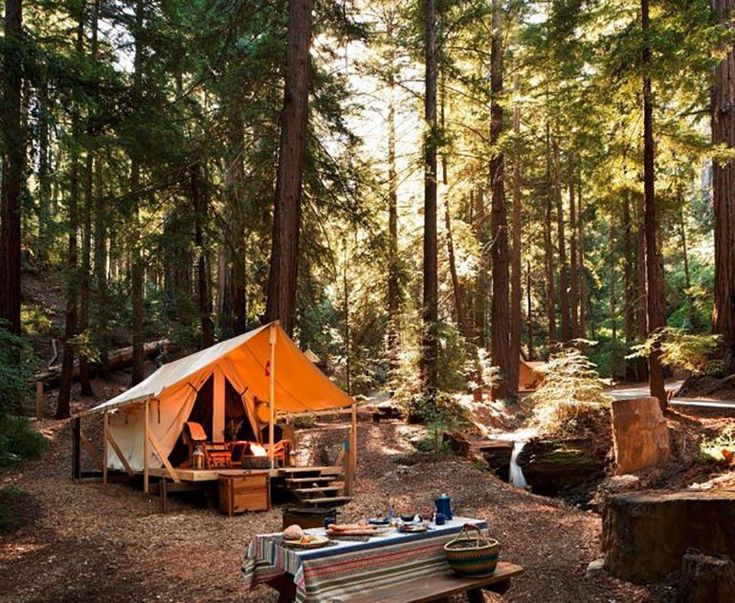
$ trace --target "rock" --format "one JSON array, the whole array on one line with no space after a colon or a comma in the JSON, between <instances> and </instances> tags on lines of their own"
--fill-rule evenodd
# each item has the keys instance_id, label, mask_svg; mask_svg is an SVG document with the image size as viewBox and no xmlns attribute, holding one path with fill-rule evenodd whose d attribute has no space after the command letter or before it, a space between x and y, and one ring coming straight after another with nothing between
<instances>
[{"instance_id":1,"label":"rock","mask_svg":"<svg viewBox=\"0 0 735 603\"><path fill-rule=\"evenodd\" d=\"M669 573L679 568L682 557L689 547L695 547L709 555L723 554L735 557L735 492L723 491L685 491L669 493L650 491L614 495L607 499L602 510L603 529L602 542L606 568L618 578L635 583L648 583L662 580Z\"/></svg>"},{"instance_id":2,"label":"rock","mask_svg":"<svg viewBox=\"0 0 735 603\"><path fill-rule=\"evenodd\" d=\"M648 397L613 401L612 409L613 441L618 474L632 473L648 467L664 463L670 456L670 438L668 426L656 398Z\"/></svg>"},{"instance_id":3,"label":"rock","mask_svg":"<svg viewBox=\"0 0 735 603\"><path fill-rule=\"evenodd\" d=\"M589 563L586 571L587 575L589 575L596 572L601 571L605 569L605 559L601 558L593 561Z\"/></svg>"},{"instance_id":4,"label":"rock","mask_svg":"<svg viewBox=\"0 0 735 603\"><path fill-rule=\"evenodd\" d=\"M618 493L626 491L641 489L640 476L626 474L612 476L607 479L601 484L600 488L605 490L609 493Z\"/></svg>"},{"instance_id":5,"label":"rock","mask_svg":"<svg viewBox=\"0 0 735 603\"><path fill-rule=\"evenodd\" d=\"M730 603L735 600L735 567L731 559L726 556L709 556L691 548L682 558L680 586L678 598L678 603Z\"/></svg>"}]
</instances>

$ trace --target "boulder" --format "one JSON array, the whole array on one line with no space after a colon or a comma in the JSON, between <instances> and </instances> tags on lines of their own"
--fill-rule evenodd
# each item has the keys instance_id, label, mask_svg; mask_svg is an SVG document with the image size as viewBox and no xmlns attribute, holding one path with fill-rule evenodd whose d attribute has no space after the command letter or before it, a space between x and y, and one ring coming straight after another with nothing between
<instances>
[{"instance_id":1,"label":"boulder","mask_svg":"<svg viewBox=\"0 0 735 603\"><path fill-rule=\"evenodd\" d=\"M735 599L735 567L731 559L726 556L712 556L704 555L700 551L689 549L682 559L680 585L678 596L678 603L732 603Z\"/></svg>"},{"instance_id":2,"label":"boulder","mask_svg":"<svg viewBox=\"0 0 735 603\"><path fill-rule=\"evenodd\" d=\"M689 547L695 547L705 554L735 556L735 491L685 491L669 493L649 491L620 494L609 497L604 504L602 514L603 525L602 546L608 571L623 580L643 584L662 580L666 575L680 567L682 557Z\"/></svg>"},{"instance_id":3,"label":"boulder","mask_svg":"<svg viewBox=\"0 0 735 603\"><path fill-rule=\"evenodd\" d=\"M666 462L670 454L670 438L668 426L656 398L649 397L633 399L617 400L612 402L613 443L618 473L623 474L631 473Z\"/></svg>"}]
</instances>

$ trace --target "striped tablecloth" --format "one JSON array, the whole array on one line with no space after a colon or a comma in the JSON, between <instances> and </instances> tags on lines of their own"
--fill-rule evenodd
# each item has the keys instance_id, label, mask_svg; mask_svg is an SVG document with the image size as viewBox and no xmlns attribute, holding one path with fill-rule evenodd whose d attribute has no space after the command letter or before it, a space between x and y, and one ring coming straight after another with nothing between
<instances>
[{"instance_id":1,"label":"striped tablecloth","mask_svg":"<svg viewBox=\"0 0 735 603\"><path fill-rule=\"evenodd\" d=\"M296 588L296 602L301 603L324 603L348 601L353 594L363 594L373 588L381 588L424 576L450 571L442 546L459 532L464 524L471 523L485 529L488 525L483 521L470 518L456 517L444 525L431 527L428 532L411 534L395 532L385 536L373 537L367 542L336 541L333 545L309 551L295 550L281 546L281 533L257 535L248 546L242 570L246 588L250 589L285 573L292 575ZM324 529L312 529L305 532L312 534L325 535Z\"/></svg>"}]
</instances>

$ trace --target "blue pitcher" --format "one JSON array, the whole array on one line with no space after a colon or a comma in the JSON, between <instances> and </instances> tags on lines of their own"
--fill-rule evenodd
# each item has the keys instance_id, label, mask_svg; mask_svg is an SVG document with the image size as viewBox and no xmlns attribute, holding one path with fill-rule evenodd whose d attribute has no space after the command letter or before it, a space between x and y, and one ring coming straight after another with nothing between
<instances>
[{"instance_id":1,"label":"blue pitcher","mask_svg":"<svg viewBox=\"0 0 735 603\"><path fill-rule=\"evenodd\" d=\"M442 494L435 499L436 512L444 515L447 520L451 520L453 516L451 509L451 498L446 494Z\"/></svg>"}]
</instances>

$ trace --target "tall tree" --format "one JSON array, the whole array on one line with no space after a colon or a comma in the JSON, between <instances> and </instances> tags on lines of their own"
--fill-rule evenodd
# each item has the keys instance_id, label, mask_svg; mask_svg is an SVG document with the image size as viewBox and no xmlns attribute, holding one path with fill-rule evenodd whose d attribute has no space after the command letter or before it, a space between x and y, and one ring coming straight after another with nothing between
<instances>
[{"instance_id":1,"label":"tall tree","mask_svg":"<svg viewBox=\"0 0 735 603\"><path fill-rule=\"evenodd\" d=\"M0 318L7 321L10 331L19 335L21 331L20 304L21 269L21 196L23 184L25 156L25 139L21 119L21 96L23 76L22 58L23 54L22 0L5 0L2 100L3 105L2 176L2 205L0 213L1 228L0 233Z\"/></svg>"},{"instance_id":2,"label":"tall tree","mask_svg":"<svg viewBox=\"0 0 735 603\"><path fill-rule=\"evenodd\" d=\"M731 159L717 159L713 162L712 189L714 212L715 269L713 322L713 331L723 336L725 365L728 373L735 373L735 162ZM712 143L730 149L735 148L735 57L735 47L731 42L724 57L715 68L711 102L711 115ZM715 14L724 27L732 29L735 0L711 0Z\"/></svg>"},{"instance_id":3,"label":"tall tree","mask_svg":"<svg viewBox=\"0 0 735 603\"><path fill-rule=\"evenodd\" d=\"M290 335L293 331L295 314L301 220L302 184L305 158L308 115L308 100L311 75L310 53L312 21L312 0L290 0L289 13L284 104L281 116L281 131L274 206L273 229L266 314L267 321L280 320L282 328Z\"/></svg>"},{"instance_id":4,"label":"tall tree","mask_svg":"<svg viewBox=\"0 0 735 603\"><path fill-rule=\"evenodd\" d=\"M642 58L643 76L642 86L643 104L644 152L644 214L646 253L648 334L650 334L665 326L665 309L663 263L658 242L658 223L656 214L654 148L653 123L653 106L651 72L653 68L650 35L649 0L641 0L641 24L643 36ZM667 405L660 345L654 345L649 357L649 381L651 396L658 398L660 406L665 409Z\"/></svg>"},{"instance_id":5,"label":"tall tree","mask_svg":"<svg viewBox=\"0 0 735 603\"><path fill-rule=\"evenodd\" d=\"M491 334L491 358L493 365L498 368L499 374L492 387L492 394L495 399L512 399L514 389L509 380L512 374L510 366L513 361L509 345L509 253L507 217L504 182L504 154L499 142L503 131L503 109L502 105L503 83L503 69L501 19L499 0L493 0L492 6L491 61L491 114L490 133L491 155L490 163L491 211L492 263Z\"/></svg>"},{"instance_id":6,"label":"tall tree","mask_svg":"<svg viewBox=\"0 0 735 603\"><path fill-rule=\"evenodd\" d=\"M513 107L512 124L515 141L515 147L513 155L513 165L512 184L513 188L512 213L511 295L510 302L510 360L508 381L511 397L517 397L518 393L519 363L521 356L521 343L522 321L521 307L522 301L521 235L522 207L522 153L519 139L520 135L521 111L520 105L517 101ZM519 80L517 76L514 81L514 91L519 92ZM529 354L532 348L532 338L529 330ZM529 326L530 324L530 304L529 306Z\"/></svg>"},{"instance_id":7,"label":"tall tree","mask_svg":"<svg viewBox=\"0 0 735 603\"><path fill-rule=\"evenodd\" d=\"M389 362L391 370L395 370L398 365L398 339L400 300L398 252L398 182L396 160L396 102L395 97L396 91L394 58L392 51L388 55L388 81L389 93L387 122L388 130L387 150L388 170L388 310L389 315L388 334L388 350ZM386 37L390 43L395 44L392 17L388 16L386 27Z\"/></svg>"},{"instance_id":8,"label":"tall tree","mask_svg":"<svg viewBox=\"0 0 735 603\"><path fill-rule=\"evenodd\" d=\"M422 361L422 377L427 390L430 394L437 388L438 336L438 278L437 255L438 251L437 232L437 146L438 142L437 105L437 25L435 0L424 0L425 20L424 24L425 86L424 109L425 130L424 149L424 224L423 247L423 313L424 335Z\"/></svg>"}]
</instances>

